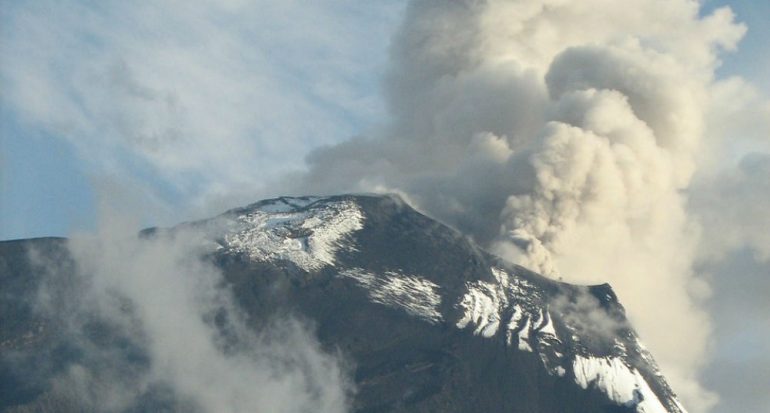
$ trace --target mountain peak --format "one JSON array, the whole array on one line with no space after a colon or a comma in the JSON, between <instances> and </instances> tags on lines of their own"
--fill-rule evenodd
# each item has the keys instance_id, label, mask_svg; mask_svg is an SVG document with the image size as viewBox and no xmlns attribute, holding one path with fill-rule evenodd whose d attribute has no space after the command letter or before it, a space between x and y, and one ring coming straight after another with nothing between
<instances>
[{"instance_id":1,"label":"mountain peak","mask_svg":"<svg viewBox=\"0 0 770 413\"><path fill-rule=\"evenodd\" d=\"M258 202L243 208L232 210L209 222L223 254L257 262L269 262L306 273L343 280L364 291L372 303L400 311L429 324L447 326L475 336L504 343L509 348L536 354L549 374L570 379L583 388L597 388L616 404L633 408L638 412L684 412L655 364L626 319L624 310L610 285L578 286L552 280L491 255L454 230L416 211L396 195L363 194L322 197L282 197Z\"/></svg>"}]
</instances>

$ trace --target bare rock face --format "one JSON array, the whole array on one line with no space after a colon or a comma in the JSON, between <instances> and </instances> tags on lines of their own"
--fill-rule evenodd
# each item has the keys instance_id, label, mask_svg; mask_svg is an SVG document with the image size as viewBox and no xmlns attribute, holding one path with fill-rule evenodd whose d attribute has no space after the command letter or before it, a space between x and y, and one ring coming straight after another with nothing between
<instances>
[{"instance_id":1,"label":"bare rock face","mask_svg":"<svg viewBox=\"0 0 770 413\"><path fill-rule=\"evenodd\" d=\"M685 412L631 326L610 285L578 286L553 281L489 254L456 231L421 214L394 196L345 195L330 197L281 198L262 201L204 221L183 224L175 228L144 230L139 237L147 239L190 228L202 234L204 257L219 268L240 309L247 315L251 327L257 330L277 314L294 314L312 323L322 346L349 361L355 389L350 410L357 412L676 412ZM66 239L38 239L0 243L0 388L0 408L10 411L26 411L53 404L61 410L81 411L77 398L68 398L51 390L57 374L75 364L96 370L103 360L89 360L86 346L71 341L50 315L39 315L34 304L39 285L52 276L65 290L78 271L68 254ZM154 361L116 327L100 321L95 315L90 345L113 348L128 377L140 374ZM162 384L147 389L128 410L195 410ZM30 258L30 249L57 262L61 270L53 274L40 272Z\"/></svg>"}]
</instances>

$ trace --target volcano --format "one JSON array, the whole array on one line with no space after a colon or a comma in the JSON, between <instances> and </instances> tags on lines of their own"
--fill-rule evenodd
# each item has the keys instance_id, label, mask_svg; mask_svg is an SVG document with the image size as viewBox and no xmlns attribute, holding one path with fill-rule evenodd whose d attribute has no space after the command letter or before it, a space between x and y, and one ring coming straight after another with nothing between
<instances>
[{"instance_id":1,"label":"volcano","mask_svg":"<svg viewBox=\"0 0 770 413\"><path fill-rule=\"evenodd\" d=\"M295 314L313 323L320 344L350 361L350 375L355 388L350 404L353 412L503 412L576 413L595 412L680 413L685 411L626 317L624 309L609 285L579 286L552 280L492 255L459 232L418 212L395 195L343 195L327 197L285 197L261 201L206 220L184 223L172 228L143 230L137 237L146 241L188 228L200 232L206 244L205 259L220 269L227 287L255 330L277 314ZM4 411L85 411L77 399L52 390L55 376L75 364L95 369L87 354L91 347L108 348L129 365L143 366L153 361L107 323L96 323L87 335L88 343L73 340L49 313L40 313L35 304L40 285L53 282L68 289L78 271L64 238L43 238L0 242L0 408ZM171 388L166 391L148 390L128 411L195 410L194 406L181 407ZM41 256L60 267L54 274L40 270L36 264Z\"/></svg>"}]
</instances>

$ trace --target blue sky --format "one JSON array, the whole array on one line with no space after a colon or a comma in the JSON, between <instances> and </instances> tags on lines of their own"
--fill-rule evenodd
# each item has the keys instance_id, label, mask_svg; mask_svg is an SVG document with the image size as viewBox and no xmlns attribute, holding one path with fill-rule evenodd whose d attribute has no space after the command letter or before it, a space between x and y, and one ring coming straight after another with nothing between
<instances>
[{"instance_id":1,"label":"blue sky","mask_svg":"<svg viewBox=\"0 0 770 413\"><path fill-rule=\"evenodd\" d=\"M10 109L3 107L2 115L2 144L1 149L3 154L2 189L2 203L0 203L0 224L3 239L46 235L50 234L65 235L75 228L90 228L95 215L93 195L89 183L73 148L66 142L48 135L44 132L19 123Z\"/></svg>"},{"instance_id":2,"label":"blue sky","mask_svg":"<svg viewBox=\"0 0 770 413\"><path fill-rule=\"evenodd\" d=\"M721 76L739 75L750 79L766 92L770 92L770 53L768 53L767 39L770 38L770 2L764 1L740 0L729 1L725 0L707 0L704 4L704 11L708 12L717 7L730 6L737 15L737 19L747 25L748 31L740 45L740 49L724 61L724 65L718 72Z\"/></svg>"}]
</instances>

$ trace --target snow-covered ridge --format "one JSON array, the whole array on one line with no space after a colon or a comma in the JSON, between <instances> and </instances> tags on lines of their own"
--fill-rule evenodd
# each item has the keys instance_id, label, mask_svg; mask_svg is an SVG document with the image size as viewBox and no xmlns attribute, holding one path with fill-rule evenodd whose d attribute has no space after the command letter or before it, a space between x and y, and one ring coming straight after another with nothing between
<instances>
[{"instance_id":1,"label":"snow-covered ridge","mask_svg":"<svg viewBox=\"0 0 770 413\"><path fill-rule=\"evenodd\" d=\"M224 223L218 225L225 228L222 238L222 247L230 253L243 254L256 261L289 261L308 272L334 265L337 252L343 248L353 248L343 242L350 233L363 228L364 215L357 204L353 201L341 199L334 202L320 202L322 198L281 198L262 202L233 214L223 216Z\"/></svg>"},{"instance_id":2,"label":"snow-covered ridge","mask_svg":"<svg viewBox=\"0 0 770 413\"><path fill-rule=\"evenodd\" d=\"M625 345L619 341L615 345L617 354L602 356L565 351L567 344L559 335L549 305L543 305L544 297L539 289L524 279L510 274L501 268L491 268L495 282L478 280L466 282L464 291L455 306L462 310L460 318L452 323L459 329L468 329L472 334L487 338L502 334L507 344L520 350L537 354L548 372L559 377L568 377L584 389L594 387L606 394L609 399L621 405L633 408L639 413L685 413L677 401L673 400L674 409L667 409L652 390L638 369L631 366L624 358ZM340 271L339 276L353 280L366 291L372 302L400 310L434 324L441 322L447 318L439 311L442 301L441 286L421 276L404 274L396 271L377 273L358 268ZM567 326L561 333L575 334L575 330ZM579 337L571 336L572 346Z\"/></svg>"},{"instance_id":3,"label":"snow-covered ridge","mask_svg":"<svg viewBox=\"0 0 770 413\"><path fill-rule=\"evenodd\" d=\"M659 400L636 368L629 367L622 359L615 357L606 357L602 358L592 357L586 357L578 355L573 362L573 369L576 383L586 390L591 384L606 393L610 399L622 405L630 407L635 407L638 413L667 413L668 411Z\"/></svg>"},{"instance_id":4,"label":"snow-covered ridge","mask_svg":"<svg viewBox=\"0 0 770 413\"><path fill-rule=\"evenodd\" d=\"M581 340L591 336L580 319L585 317L580 306L575 310L561 306L536 278L525 276L502 264L493 264L486 278L462 281L457 288L446 290L439 279L396 269L374 271L366 268L366 261L350 265L346 258L345 265L339 265L336 276L354 283L363 290L371 302L398 310L431 324L449 324L483 338L503 340L508 346L537 355L550 374L570 379L583 388L595 387L616 403L634 408L637 413L685 413L676 399L667 389L659 397L647 381L651 374L660 376L654 361L634 334L616 338L607 352L592 352L588 343ZM281 198L262 202L220 216L214 226L221 249L230 254L238 254L257 262L290 262L306 272L315 272L324 268L337 266L337 256L340 251L355 252L358 246L353 234L364 227L366 208L353 196L327 198ZM610 289L594 293L607 302L616 300ZM453 307L460 312L443 313L442 309Z\"/></svg>"},{"instance_id":5,"label":"snow-covered ridge","mask_svg":"<svg viewBox=\"0 0 770 413\"><path fill-rule=\"evenodd\" d=\"M569 346L580 348L579 328L563 322L562 334L566 334L570 337L560 337L555 326L549 302L545 300L540 290L522 278L512 275L500 268L490 268L496 282L478 281L466 282L466 291L457 304L463 312L456 324L458 328L471 330L473 334L491 339L501 331L507 344L520 350L538 354L545 368L550 374L562 377L568 374L582 388L596 387L617 404L635 408L638 413L686 413L675 398L670 403L671 408L667 409L638 370L625 360L626 348L620 338L615 338L612 355L596 356L578 351L567 357L564 350ZM654 362L635 335L632 340L639 348L642 358L655 369Z\"/></svg>"},{"instance_id":6,"label":"snow-covered ridge","mask_svg":"<svg viewBox=\"0 0 770 413\"><path fill-rule=\"evenodd\" d=\"M477 281L466 283L467 291L457 305L464 311L456 326L461 329L470 327L475 335L491 338L502 330L507 345L515 347L522 351L533 352L538 354L547 370L552 374L563 376L566 371L561 359L563 354L559 350L560 341L553 323L549 308L539 305L543 298L540 290L522 278L512 276L502 268L490 268L496 282Z\"/></svg>"}]
</instances>

